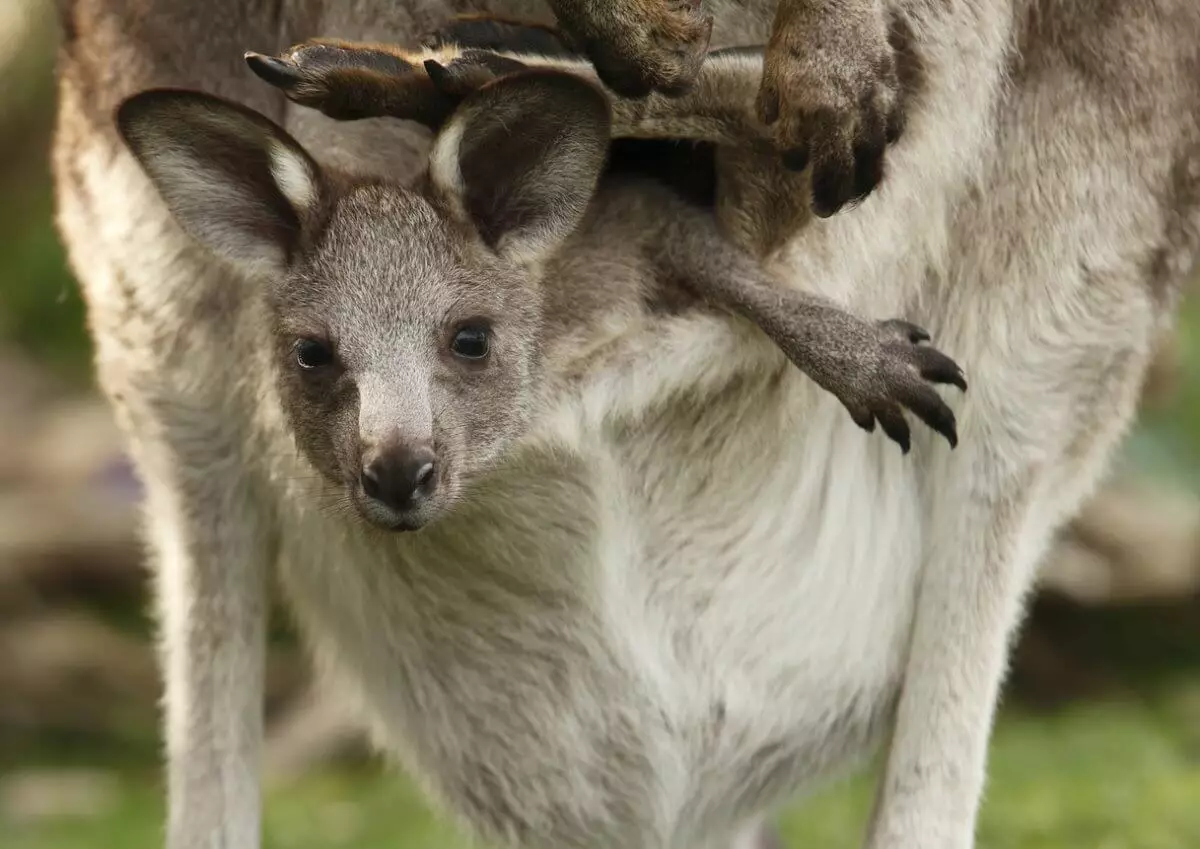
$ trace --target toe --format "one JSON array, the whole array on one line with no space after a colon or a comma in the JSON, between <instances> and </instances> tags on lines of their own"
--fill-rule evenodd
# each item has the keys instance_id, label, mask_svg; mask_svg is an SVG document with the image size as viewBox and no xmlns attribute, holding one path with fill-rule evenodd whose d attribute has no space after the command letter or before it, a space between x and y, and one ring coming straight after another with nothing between
<instances>
[{"instance_id":1,"label":"toe","mask_svg":"<svg viewBox=\"0 0 1200 849\"><path fill-rule=\"evenodd\" d=\"M899 407L895 405L890 405L877 412L877 417L885 434L900 446L904 455L910 452L910 432L909 427Z\"/></svg>"},{"instance_id":2,"label":"toe","mask_svg":"<svg viewBox=\"0 0 1200 849\"><path fill-rule=\"evenodd\" d=\"M946 438L952 448L956 447L957 443L956 419L954 413L933 388L926 384L918 384L905 393L903 400L904 405L929 427Z\"/></svg>"},{"instance_id":3,"label":"toe","mask_svg":"<svg viewBox=\"0 0 1200 849\"><path fill-rule=\"evenodd\" d=\"M950 357L931 347L920 347L916 352L918 370L921 376L927 380L937 383L954 385L963 391L967 391L967 382L960 367Z\"/></svg>"},{"instance_id":4,"label":"toe","mask_svg":"<svg viewBox=\"0 0 1200 849\"><path fill-rule=\"evenodd\" d=\"M271 85L286 91L295 87L304 78L297 66L289 60L251 52L246 52L243 57L249 67L258 77Z\"/></svg>"},{"instance_id":5,"label":"toe","mask_svg":"<svg viewBox=\"0 0 1200 849\"><path fill-rule=\"evenodd\" d=\"M863 407L847 407L848 410L853 420L859 427L868 432L873 432L875 428L875 418L870 409Z\"/></svg>"}]
</instances>

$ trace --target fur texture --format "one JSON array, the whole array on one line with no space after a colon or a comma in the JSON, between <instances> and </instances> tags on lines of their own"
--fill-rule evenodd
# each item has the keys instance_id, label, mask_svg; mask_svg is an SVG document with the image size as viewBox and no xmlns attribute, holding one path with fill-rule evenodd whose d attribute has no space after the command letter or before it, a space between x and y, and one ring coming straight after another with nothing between
<instances>
[{"instance_id":1,"label":"fur texture","mask_svg":"<svg viewBox=\"0 0 1200 849\"><path fill-rule=\"evenodd\" d=\"M147 486L147 525L160 588L172 847L257 847L265 576L275 563L320 663L359 700L381 743L421 775L430 791L479 829L533 846L681 848L727 844L765 812L886 742L887 762L865 844L871 849L970 848L1005 653L1036 564L1054 529L1078 507L1132 416L1141 377L1200 246L1200 12L1192 0L1086 3L1070 0L907 0L899 13L911 32L905 62L914 84L905 133L889 155L889 178L854 213L812 222L803 211L765 261L777 279L867 317L908 316L929 329L972 376L971 395L953 399L961 444L954 453L922 431L909 458L855 428L837 401L789 368L779 350L742 322L699 309L646 309L649 268L628 223L673 201L671 192L641 181L592 210L544 289L544 393L524 429L438 520L416 534L386 535L344 508L285 418L269 278L221 263L186 236L116 133L111 110L133 92L160 85L200 88L245 104L278 123L330 174L342 167L379 178L413 179L426 163L427 134L416 126L368 121L341 124L295 109L241 67L242 49L278 50L319 32L362 41L397 41L434 28L467 4L432 2L126 4L81 0L67 9L56 156L61 226L88 300L99 373ZM403 285L387 257L407 242L380 236L365 195L360 219L345 222L378 238L348 245L372 293ZM713 1L715 47L766 42L774 8ZM390 329L369 333L368 372L415 362ZM473 9L546 20L546 10L515 0ZM388 299L356 305L382 326L404 306ZM295 201L297 169L285 167L281 197ZM388 409L411 412L409 396Z\"/></svg>"}]
</instances>

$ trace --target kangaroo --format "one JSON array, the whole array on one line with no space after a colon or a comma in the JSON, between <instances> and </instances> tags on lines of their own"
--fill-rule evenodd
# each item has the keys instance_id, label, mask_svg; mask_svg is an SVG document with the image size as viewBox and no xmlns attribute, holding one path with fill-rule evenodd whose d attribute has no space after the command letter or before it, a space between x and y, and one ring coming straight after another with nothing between
<instances>
[{"instance_id":1,"label":"kangaroo","mask_svg":"<svg viewBox=\"0 0 1200 849\"><path fill-rule=\"evenodd\" d=\"M418 185L461 154L478 105L507 90L496 114L571 133L585 159L608 144L596 87L561 83L549 101L491 82L466 100L438 136L408 121L331 122L247 74L240 53L328 33L362 42L405 42L468 7L434 2L142 4L82 0L66 14L56 159L61 229L87 296L99 374L145 482L162 630L171 847L259 846L262 669L267 574L274 564L326 674L358 698L378 740L420 776L431 795L486 834L529 846L725 847L759 840L765 814L884 745L887 754L865 840L868 849L970 848L1005 655L1036 566L1055 529L1078 508L1132 417L1141 378L1200 247L1200 8L1184 0L1094 5L1055 0L907 5L892 26L906 127L888 154L888 177L854 212L817 221L807 208L761 261L775 284L828 298L854 315L911 317L972 374L971 394L945 398L956 414L960 446L952 453L917 430L909 459L860 434L838 400L801 376L760 332L700 306L632 298L663 283L621 242L590 242L599 219L586 216L531 305L529 277L411 236L445 231ZM202 89L241 106L218 113L229 133L188 137L212 154L194 196L251 200L206 237L241 246L242 265L219 261L187 235L117 132L112 110L136 91L169 86ZM329 477L386 455L414 490L429 483L418 449L431 442L435 409L441 432L478 448L406 518L436 517L416 533L385 533L389 513ZM512 352L473 323L499 301L534 321L561 322L547 351ZM768 42L775 8L711 2L713 49ZM469 355L483 339L507 377L536 389L530 404L492 414ZM435 305L417 295L457 289L473 297L436 312L448 336L413 335ZM673 190L632 181L625 201L676 208ZM514 0L472 10L546 21L546 9ZM445 259L489 265L489 276L428 287L453 272ZM735 113L757 117L757 93L736 88ZM533 218L562 234L560 214Z\"/></svg>"}]
</instances>

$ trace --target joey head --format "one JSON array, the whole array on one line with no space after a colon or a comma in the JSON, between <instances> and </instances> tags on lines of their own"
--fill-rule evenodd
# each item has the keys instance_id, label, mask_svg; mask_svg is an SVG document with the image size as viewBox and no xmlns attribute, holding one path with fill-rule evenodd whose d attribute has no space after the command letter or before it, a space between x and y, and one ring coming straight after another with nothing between
<instances>
[{"instance_id":1,"label":"joey head","mask_svg":"<svg viewBox=\"0 0 1200 849\"><path fill-rule=\"evenodd\" d=\"M151 90L127 99L117 111L120 132L183 227L261 286L272 322L263 329L263 345L271 345L280 401L299 449L328 482L369 522L386 529L417 529L437 518L527 425L537 390L542 324L541 265L577 225L593 192L609 140L608 113L601 95L582 81L558 75L515 79L477 95L456 114L433 146L428 173L414 189L359 181L324 170L281 128L259 114L212 96L179 90ZM522 127L519 137L506 132L515 123Z\"/></svg>"}]
</instances>

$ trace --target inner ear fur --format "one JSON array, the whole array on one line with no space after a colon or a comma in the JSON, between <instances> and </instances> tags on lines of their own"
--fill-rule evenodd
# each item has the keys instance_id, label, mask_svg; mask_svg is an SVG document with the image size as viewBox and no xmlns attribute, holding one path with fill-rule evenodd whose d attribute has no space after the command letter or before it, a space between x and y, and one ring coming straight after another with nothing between
<instances>
[{"instance_id":1,"label":"inner ear fur","mask_svg":"<svg viewBox=\"0 0 1200 849\"><path fill-rule=\"evenodd\" d=\"M571 74L534 68L487 83L463 101L436 138L430 160L430 177L434 187L496 253L516 261L538 261L556 248L579 224L595 191L609 148L611 119L607 97L592 84Z\"/></svg>"},{"instance_id":2,"label":"inner ear fur","mask_svg":"<svg viewBox=\"0 0 1200 849\"><path fill-rule=\"evenodd\" d=\"M190 234L236 264L256 270L277 268L291 260L307 224L315 217L326 193L320 168L304 149L281 127L254 110L216 96L185 89L151 89L128 98L116 110L116 122L120 134L182 226Z\"/></svg>"}]
</instances>

